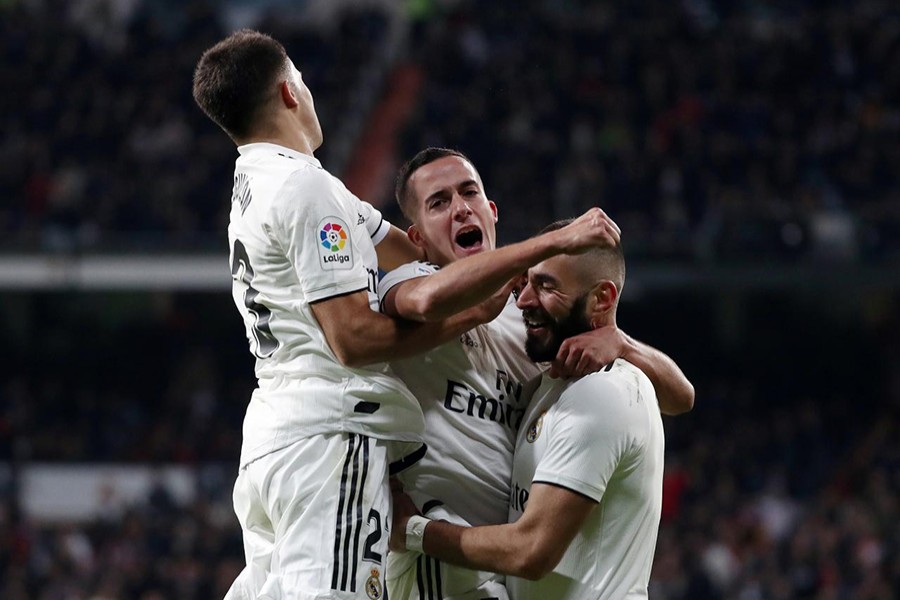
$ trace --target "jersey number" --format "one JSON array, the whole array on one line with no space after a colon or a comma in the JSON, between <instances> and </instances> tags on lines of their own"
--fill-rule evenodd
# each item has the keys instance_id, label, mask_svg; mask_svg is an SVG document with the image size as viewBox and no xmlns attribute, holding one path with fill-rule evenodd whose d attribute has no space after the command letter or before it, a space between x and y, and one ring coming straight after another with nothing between
<instances>
[{"instance_id":1,"label":"jersey number","mask_svg":"<svg viewBox=\"0 0 900 600\"><path fill-rule=\"evenodd\" d=\"M381 540L382 534L381 514L375 509L371 507L368 517L368 521L370 525L374 523L374 529L367 537L364 549L363 558L381 564L383 556L372 548Z\"/></svg>"},{"instance_id":2,"label":"jersey number","mask_svg":"<svg viewBox=\"0 0 900 600\"><path fill-rule=\"evenodd\" d=\"M270 356L278 347L279 343L272 333L270 327L271 311L265 306L255 301L259 293L252 285L254 273L245 247L239 240L235 240L231 270L233 279L240 281L247 286L243 296L244 305L254 317L254 326L252 330L256 345L255 354L262 359Z\"/></svg>"}]
</instances>

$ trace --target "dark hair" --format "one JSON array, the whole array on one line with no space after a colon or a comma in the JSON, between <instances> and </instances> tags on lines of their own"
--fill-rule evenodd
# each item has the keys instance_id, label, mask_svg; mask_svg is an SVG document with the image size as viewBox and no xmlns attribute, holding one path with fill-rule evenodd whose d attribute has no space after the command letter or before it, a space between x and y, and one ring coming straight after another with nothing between
<instances>
[{"instance_id":1,"label":"dark hair","mask_svg":"<svg viewBox=\"0 0 900 600\"><path fill-rule=\"evenodd\" d=\"M204 52L195 69L193 80L193 97L205 114L233 138L243 138L251 133L261 110L272 95L279 78L286 74L289 58L282 44L265 34L249 29L242 29L233 33Z\"/></svg>"},{"instance_id":2,"label":"dark hair","mask_svg":"<svg viewBox=\"0 0 900 600\"><path fill-rule=\"evenodd\" d=\"M596 247L583 254L577 256L587 268L588 275L595 279L608 279L614 282L621 293L624 285L626 270L624 252L621 241L613 247ZM570 218L553 222L541 229L537 235L561 229L573 222L575 220Z\"/></svg>"},{"instance_id":3,"label":"dark hair","mask_svg":"<svg viewBox=\"0 0 900 600\"><path fill-rule=\"evenodd\" d=\"M418 169L428 164L445 157L454 156L461 158L474 166L472 162L466 155L459 151L447 148L429 147L419 152L402 166L396 179L395 188L395 197L403 214L408 220L413 221L416 213L416 208L409 193L408 184L410 178Z\"/></svg>"}]
</instances>

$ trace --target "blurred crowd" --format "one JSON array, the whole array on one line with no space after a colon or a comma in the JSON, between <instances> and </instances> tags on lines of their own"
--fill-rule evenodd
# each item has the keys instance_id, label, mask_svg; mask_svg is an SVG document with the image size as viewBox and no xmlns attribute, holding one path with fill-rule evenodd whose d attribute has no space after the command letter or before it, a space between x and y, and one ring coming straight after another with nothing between
<instances>
[{"instance_id":1,"label":"blurred crowd","mask_svg":"<svg viewBox=\"0 0 900 600\"><path fill-rule=\"evenodd\" d=\"M627 232L629 252L659 257L730 258L774 257L832 260L879 259L897 255L900 245L900 144L900 8L882 0L774 3L703 0L621 2L502 0L493 3L461 2L446 18L419 24L415 56L428 78L420 111L405 135L405 155L431 143L466 148L480 168L491 196L500 203L501 225L514 239L533 233L534 223L572 215L595 203L607 208Z\"/></svg>"},{"instance_id":2,"label":"blurred crowd","mask_svg":"<svg viewBox=\"0 0 900 600\"><path fill-rule=\"evenodd\" d=\"M0 248L52 252L90 251L219 250L223 243L231 193L235 146L196 108L191 95L192 72L202 52L228 33L221 4L204 0L174 1L39 0L31 2L0 2L0 128L4 132L0 140L0 195L9 200L0 204ZM315 91L319 117L329 135L339 131L355 97L347 92L361 76L386 32L386 17L378 10L358 10L339 17L331 30L322 30L303 24L282 7L279 12L261 10L251 24L277 37L296 58L307 84ZM327 163L334 141L319 156Z\"/></svg>"},{"instance_id":3,"label":"blurred crowd","mask_svg":"<svg viewBox=\"0 0 900 600\"><path fill-rule=\"evenodd\" d=\"M415 114L403 130L399 161L427 145L455 146L473 156L502 211L501 240L512 241L532 233L536 225L600 202L627 230L632 255L701 260L765 257L880 261L900 254L900 146L900 9L888 0L771 3L704 0L620 2L536 0L409 2L409 38L400 60L419 66L426 80ZM0 2L0 74L2 121L0 193L13 200L0 206L3 243L50 250L91 249L113 246L185 248L214 245L227 214L233 148L191 103L189 78L199 53L228 30L222 5L206 0L147 2L41 0ZM341 164L327 153L348 140L335 139L356 100L354 87L384 85L365 77L385 40L386 18L377 8L353 9L327 31L297 24L281 2L252 24L282 39L313 90L327 139L319 157L340 175ZM369 199L401 222L387 190ZM116 14L116 6L132 6L128 14Z\"/></svg>"}]
</instances>

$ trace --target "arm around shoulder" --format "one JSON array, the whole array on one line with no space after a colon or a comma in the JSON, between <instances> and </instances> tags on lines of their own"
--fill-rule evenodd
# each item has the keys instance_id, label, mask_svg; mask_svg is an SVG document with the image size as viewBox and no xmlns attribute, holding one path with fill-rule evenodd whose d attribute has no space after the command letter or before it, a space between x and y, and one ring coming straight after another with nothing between
<instances>
[{"instance_id":1,"label":"arm around shoulder","mask_svg":"<svg viewBox=\"0 0 900 600\"><path fill-rule=\"evenodd\" d=\"M695 397L694 387L674 361L664 353L631 337L626 335L626 347L622 357L644 371L653 384L656 391L661 413L666 415L673 416L688 412L693 409Z\"/></svg>"}]
</instances>

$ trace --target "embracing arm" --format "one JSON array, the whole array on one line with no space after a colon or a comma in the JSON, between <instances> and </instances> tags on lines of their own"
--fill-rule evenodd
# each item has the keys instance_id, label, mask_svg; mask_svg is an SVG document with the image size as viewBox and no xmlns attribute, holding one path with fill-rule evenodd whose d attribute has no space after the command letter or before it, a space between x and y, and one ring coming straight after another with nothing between
<instances>
[{"instance_id":1,"label":"embracing arm","mask_svg":"<svg viewBox=\"0 0 900 600\"><path fill-rule=\"evenodd\" d=\"M463 527L440 521L431 521L426 525L423 543L425 553L446 562L468 568L490 571L535 580L547 575L555 568L591 511L598 503L568 489L549 484L533 483L524 515L514 523L476 527ZM392 548L405 549L404 531L410 515L406 514L395 520L392 532Z\"/></svg>"},{"instance_id":2,"label":"embracing arm","mask_svg":"<svg viewBox=\"0 0 900 600\"><path fill-rule=\"evenodd\" d=\"M652 382L656 391L660 410L663 414L672 416L688 412L693 408L695 396L694 387L674 361L664 353L625 334L627 341L626 349L622 357L642 370Z\"/></svg>"},{"instance_id":3,"label":"embracing arm","mask_svg":"<svg viewBox=\"0 0 900 600\"><path fill-rule=\"evenodd\" d=\"M559 353L551 365L550 377L576 377L598 371L616 358L623 358L641 369L652 382L656 391L661 413L672 416L692 411L695 395L693 386L675 362L663 352L636 340L614 325L600 328L567 339L562 343Z\"/></svg>"},{"instance_id":4,"label":"embracing arm","mask_svg":"<svg viewBox=\"0 0 900 600\"><path fill-rule=\"evenodd\" d=\"M600 208L593 208L565 227L524 241L455 261L429 276L406 280L387 292L382 305L384 312L417 321L432 321L441 319L483 300L512 278L518 276L532 265L560 253L579 253L595 246L615 246L620 241L620 229Z\"/></svg>"},{"instance_id":5,"label":"embracing arm","mask_svg":"<svg viewBox=\"0 0 900 600\"><path fill-rule=\"evenodd\" d=\"M369 305L367 292L363 290L344 295L332 297L312 304L311 308L332 351L344 366L355 367L411 356L429 350L455 338L476 326L494 319L505 304L509 291L505 288L499 294L478 305L444 320L432 323L417 323L396 319L372 310Z\"/></svg>"}]
</instances>

